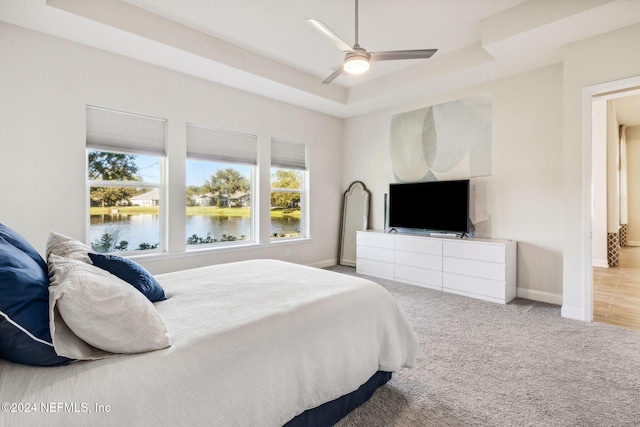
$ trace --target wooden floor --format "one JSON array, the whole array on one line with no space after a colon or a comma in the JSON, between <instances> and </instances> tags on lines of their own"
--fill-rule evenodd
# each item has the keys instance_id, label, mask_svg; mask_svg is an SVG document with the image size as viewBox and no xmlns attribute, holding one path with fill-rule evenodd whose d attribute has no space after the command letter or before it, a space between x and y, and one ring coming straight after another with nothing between
<instances>
[{"instance_id":1,"label":"wooden floor","mask_svg":"<svg viewBox=\"0 0 640 427\"><path fill-rule=\"evenodd\" d=\"M619 266L607 268L594 267L593 272L593 321L605 323L623 327L629 329L640 330L640 247L623 247L621 251Z\"/></svg>"}]
</instances>

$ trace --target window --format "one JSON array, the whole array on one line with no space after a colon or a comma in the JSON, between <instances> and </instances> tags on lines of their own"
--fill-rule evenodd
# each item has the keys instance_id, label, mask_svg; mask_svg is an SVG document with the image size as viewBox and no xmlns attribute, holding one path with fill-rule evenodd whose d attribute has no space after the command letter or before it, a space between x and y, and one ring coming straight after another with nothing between
<instances>
[{"instance_id":1,"label":"window","mask_svg":"<svg viewBox=\"0 0 640 427\"><path fill-rule=\"evenodd\" d=\"M272 139L271 144L271 208L270 219L272 240L307 236L306 217L306 145L302 144Z\"/></svg>"},{"instance_id":2,"label":"window","mask_svg":"<svg viewBox=\"0 0 640 427\"><path fill-rule=\"evenodd\" d=\"M119 252L163 249L163 170L165 154L165 120L93 107L87 107L87 168L89 216L89 238L91 247L98 252Z\"/></svg>"},{"instance_id":3,"label":"window","mask_svg":"<svg viewBox=\"0 0 640 427\"><path fill-rule=\"evenodd\" d=\"M253 241L253 224L252 193L257 157L257 137L253 135L189 124L187 128L186 201L186 243L188 247L205 244L229 244L229 242L240 242Z\"/></svg>"},{"instance_id":4,"label":"window","mask_svg":"<svg viewBox=\"0 0 640 427\"><path fill-rule=\"evenodd\" d=\"M306 144L271 139L271 182L260 184L263 190L270 187L270 201L263 200L264 206L270 203L270 211L257 215L258 140L255 135L194 124L186 124L186 187L183 193L166 185L166 120L91 106L86 106L86 119L88 239L91 246L97 252L136 253L140 251L163 252L168 246L173 251L181 248L194 249L206 246L219 246L258 242L258 225L270 222L264 236L271 235L271 241L293 238L308 237L308 181L307 148ZM167 200L185 202L185 217L168 218L167 204ZM176 227L184 230L184 234L166 233Z\"/></svg>"}]
</instances>

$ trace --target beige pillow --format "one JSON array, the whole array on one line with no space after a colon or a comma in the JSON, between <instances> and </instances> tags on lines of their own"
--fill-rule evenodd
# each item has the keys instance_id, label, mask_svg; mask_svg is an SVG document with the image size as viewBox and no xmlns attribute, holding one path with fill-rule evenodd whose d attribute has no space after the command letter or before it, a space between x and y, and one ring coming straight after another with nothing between
<instances>
[{"instance_id":1,"label":"beige pillow","mask_svg":"<svg viewBox=\"0 0 640 427\"><path fill-rule=\"evenodd\" d=\"M89 246L78 240L55 232L50 232L46 248L46 257L48 260L50 253L62 257L71 258L79 260L89 264L92 264L87 252L95 252Z\"/></svg>"},{"instance_id":2,"label":"beige pillow","mask_svg":"<svg viewBox=\"0 0 640 427\"><path fill-rule=\"evenodd\" d=\"M95 359L109 356L109 353L137 353L161 349L171 345L166 325L154 306L143 294L127 283L102 269L75 259L62 257L51 254L48 259L49 274L51 279L49 294L50 325L53 344L57 354L74 359Z\"/></svg>"}]
</instances>

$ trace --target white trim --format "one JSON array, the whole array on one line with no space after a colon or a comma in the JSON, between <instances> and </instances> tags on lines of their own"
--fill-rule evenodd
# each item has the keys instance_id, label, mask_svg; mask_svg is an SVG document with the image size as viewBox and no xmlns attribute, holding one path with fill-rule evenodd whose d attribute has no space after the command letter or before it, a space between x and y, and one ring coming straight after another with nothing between
<instances>
[{"instance_id":1,"label":"white trim","mask_svg":"<svg viewBox=\"0 0 640 427\"><path fill-rule=\"evenodd\" d=\"M547 303L557 305L562 305L562 295L560 294L543 291L532 290L532 289L518 287L516 293L517 297L535 301Z\"/></svg>"},{"instance_id":2,"label":"white trim","mask_svg":"<svg viewBox=\"0 0 640 427\"><path fill-rule=\"evenodd\" d=\"M592 258L593 254L592 245L593 225L592 214L592 166L593 162L592 143L593 125L592 121L594 92L584 88L582 92L582 101L583 105L582 120L583 149L582 154L582 194L581 223L584 228L581 234L580 270L578 272L581 284L582 307L576 307L563 305L560 316L580 320L591 321L593 306L592 302L593 272Z\"/></svg>"},{"instance_id":3,"label":"white trim","mask_svg":"<svg viewBox=\"0 0 640 427\"><path fill-rule=\"evenodd\" d=\"M226 243L199 245L193 245L183 252L159 252L143 251L146 253L139 253L139 251L131 252L126 253L127 258L137 262L154 261L158 261L197 256L205 256L223 252L230 252L251 250L283 245L302 244L310 243L314 240L310 238L292 238L288 239L282 239L275 241L263 243L251 242L248 240L242 240Z\"/></svg>"},{"instance_id":4,"label":"white trim","mask_svg":"<svg viewBox=\"0 0 640 427\"><path fill-rule=\"evenodd\" d=\"M306 264L309 266L319 268L325 268L335 266L339 263L337 258L333 258L331 259L330 259L314 262L310 264Z\"/></svg>"},{"instance_id":5,"label":"white trim","mask_svg":"<svg viewBox=\"0 0 640 427\"><path fill-rule=\"evenodd\" d=\"M153 182L131 181L104 180L88 180L88 187L115 187L132 188L136 189L139 188L160 189L162 186L162 184ZM158 157L160 160L164 159L164 157Z\"/></svg>"},{"instance_id":6,"label":"white trim","mask_svg":"<svg viewBox=\"0 0 640 427\"><path fill-rule=\"evenodd\" d=\"M583 312L583 308L581 307L576 307L563 305L561 309L561 316L567 318L577 320L586 321L587 319L582 318Z\"/></svg>"},{"instance_id":7,"label":"white trim","mask_svg":"<svg viewBox=\"0 0 640 427\"><path fill-rule=\"evenodd\" d=\"M169 209L168 205L169 201L168 186L167 179L168 175L167 164L167 157L166 155L160 158L160 184L158 189L159 191L159 222L160 220L159 228L159 250L162 252L166 252L169 247L168 234L169 220L168 216Z\"/></svg>"},{"instance_id":8,"label":"white trim","mask_svg":"<svg viewBox=\"0 0 640 427\"><path fill-rule=\"evenodd\" d=\"M608 260L598 259L593 259L592 262L592 266L594 267L607 268L609 267L608 262Z\"/></svg>"}]
</instances>

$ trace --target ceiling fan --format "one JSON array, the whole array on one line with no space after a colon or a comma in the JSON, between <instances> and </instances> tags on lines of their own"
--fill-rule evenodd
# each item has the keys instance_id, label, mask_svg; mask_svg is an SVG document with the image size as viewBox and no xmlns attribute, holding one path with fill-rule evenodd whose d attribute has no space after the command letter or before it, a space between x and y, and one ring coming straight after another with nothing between
<instances>
[{"instance_id":1,"label":"ceiling fan","mask_svg":"<svg viewBox=\"0 0 640 427\"><path fill-rule=\"evenodd\" d=\"M360 74L366 72L369 68L369 61L375 61L413 59L419 59L430 58L438 49L402 50L392 51L368 52L358 44L358 0L355 0L355 44L351 47L319 20L311 19L305 20L327 38L345 54L345 58L343 64L339 67L328 77L321 83L326 84L330 83L341 74L344 72L350 74Z\"/></svg>"}]
</instances>

